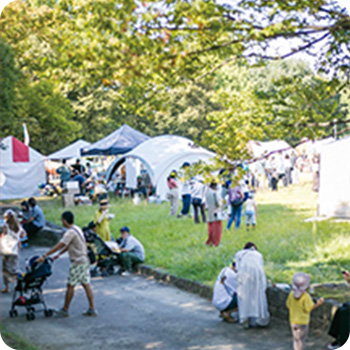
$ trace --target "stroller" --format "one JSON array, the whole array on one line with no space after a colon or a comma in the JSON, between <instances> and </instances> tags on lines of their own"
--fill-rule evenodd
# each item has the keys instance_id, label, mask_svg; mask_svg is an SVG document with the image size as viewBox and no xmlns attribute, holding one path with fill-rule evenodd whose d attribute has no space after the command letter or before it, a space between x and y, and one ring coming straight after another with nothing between
<instances>
[{"instance_id":1,"label":"stroller","mask_svg":"<svg viewBox=\"0 0 350 350\"><path fill-rule=\"evenodd\" d=\"M23 274L19 273L17 277L17 283L13 295L12 305L8 315L11 317L17 317L18 313L16 309L17 306L26 308L27 312L26 317L28 321L35 319L35 313L36 311L33 305L39 304L43 304L44 308L43 310L45 317L50 317L54 314L52 309L47 308L43 297L42 286L48 276L49 277L52 273L52 259L47 259L42 263L35 263L39 256L33 256L28 262L26 268L26 273Z\"/></svg>"},{"instance_id":2,"label":"stroller","mask_svg":"<svg viewBox=\"0 0 350 350\"><path fill-rule=\"evenodd\" d=\"M91 268L90 273L92 277L97 276L101 270L101 268L109 275L115 274L115 267L120 265L120 261L119 256L118 249L113 249L104 242L100 237L94 230L95 224L91 221L88 226L83 228L84 235L87 243L89 260L91 265L96 264ZM116 247L118 246L116 242Z\"/></svg>"}]
</instances>

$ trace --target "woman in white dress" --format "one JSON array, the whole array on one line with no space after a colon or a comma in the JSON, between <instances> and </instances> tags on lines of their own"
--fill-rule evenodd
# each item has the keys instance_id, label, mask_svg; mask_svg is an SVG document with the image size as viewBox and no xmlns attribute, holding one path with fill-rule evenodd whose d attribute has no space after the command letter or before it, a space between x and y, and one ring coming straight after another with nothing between
<instances>
[{"instance_id":1,"label":"woman in white dress","mask_svg":"<svg viewBox=\"0 0 350 350\"><path fill-rule=\"evenodd\" d=\"M240 322L244 327L249 328L249 326L268 326L270 316L269 316L266 293L267 284L264 270L262 254L257 249L254 243L248 241L243 250L237 252L235 259L236 261L236 267L238 274L238 289L237 287L238 302L239 318Z\"/></svg>"},{"instance_id":2,"label":"woman in white dress","mask_svg":"<svg viewBox=\"0 0 350 350\"><path fill-rule=\"evenodd\" d=\"M14 212L11 210L5 211L4 217L5 223L3 231L1 234L1 244L0 246L1 254L3 258L2 265L4 284L5 287L2 291L2 293L10 293L9 284L15 280L16 276L16 272L18 263L18 259L20 244L20 239L25 236L25 232L19 223Z\"/></svg>"}]
</instances>

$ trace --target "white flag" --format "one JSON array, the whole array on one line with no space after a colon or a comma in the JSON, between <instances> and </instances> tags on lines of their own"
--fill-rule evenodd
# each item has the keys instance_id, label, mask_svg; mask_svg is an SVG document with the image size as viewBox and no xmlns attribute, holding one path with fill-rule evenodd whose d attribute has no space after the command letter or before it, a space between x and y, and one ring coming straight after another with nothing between
<instances>
[{"instance_id":1,"label":"white flag","mask_svg":"<svg viewBox=\"0 0 350 350\"><path fill-rule=\"evenodd\" d=\"M24 144L27 146L29 146L30 141L30 137L25 123L23 123L24 140Z\"/></svg>"}]
</instances>

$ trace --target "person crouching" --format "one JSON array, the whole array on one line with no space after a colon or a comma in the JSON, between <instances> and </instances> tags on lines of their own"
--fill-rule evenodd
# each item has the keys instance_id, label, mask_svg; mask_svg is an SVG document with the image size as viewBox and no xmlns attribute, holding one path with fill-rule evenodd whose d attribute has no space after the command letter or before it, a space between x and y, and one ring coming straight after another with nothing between
<instances>
[{"instance_id":1,"label":"person crouching","mask_svg":"<svg viewBox=\"0 0 350 350\"><path fill-rule=\"evenodd\" d=\"M220 315L223 319L223 321L231 323L235 323L238 321L236 319L232 318L231 313L238 310L237 309L238 304L237 299L237 273L235 267L235 262L232 262L232 265L230 267L226 267L222 269L217 278L214 288L212 302L215 307L220 311Z\"/></svg>"}]
</instances>

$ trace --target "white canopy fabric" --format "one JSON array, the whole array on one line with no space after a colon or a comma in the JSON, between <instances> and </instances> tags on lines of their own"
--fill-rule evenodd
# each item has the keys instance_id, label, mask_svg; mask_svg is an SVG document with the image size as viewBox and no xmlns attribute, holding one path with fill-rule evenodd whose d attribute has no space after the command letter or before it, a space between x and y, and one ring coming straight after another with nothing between
<instances>
[{"instance_id":1,"label":"white canopy fabric","mask_svg":"<svg viewBox=\"0 0 350 350\"><path fill-rule=\"evenodd\" d=\"M267 141L265 142L252 140L248 142L248 148L252 154L254 158L257 158L276 151L281 151L288 150L292 148L286 141L282 140L277 140Z\"/></svg>"},{"instance_id":2,"label":"white canopy fabric","mask_svg":"<svg viewBox=\"0 0 350 350\"><path fill-rule=\"evenodd\" d=\"M183 137L171 135L163 135L148 140L144 142L118 160L118 162L122 162L123 159L134 158L140 160L148 171L153 185L156 186L156 193L161 199L165 199L168 191L167 182L167 177L173 169L178 170L184 162L194 163L200 161L209 162L216 154L201 147L196 146L192 140Z\"/></svg>"},{"instance_id":3,"label":"white canopy fabric","mask_svg":"<svg viewBox=\"0 0 350 350\"><path fill-rule=\"evenodd\" d=\"M39 196L41 193L37 186L46 182L46 177L44 161L45 157L38 152L24 144L13 136L9 136L1 140L0 169L0 200L21 198L35 196Z\"/></svg>"},{"instance_id":4,"label":"white canopy fabric","mask_svg":"<svg viewBox=\"0 0 350 350\"><path fill-rule=\"evenodd\" d=\"M90 145L92 144L84 140L81 139L67 146L60 150L53 153L48 156L48 159L53 160L77 158L81 157L81 149Z\"/></svg>"},{"instance_id":5,"label":"white canopy fabric","mask_svg":"<svg viewBox=\"0 0 350 350\"><path fill-rule=\"evenodd\" d=\"M331 217L332 216L345 217L350 218L350 137L345 138L323 146L320 150L320 184L318 202L318 215Z\"/></svg>"}]
</instances>

